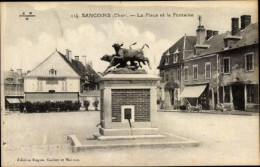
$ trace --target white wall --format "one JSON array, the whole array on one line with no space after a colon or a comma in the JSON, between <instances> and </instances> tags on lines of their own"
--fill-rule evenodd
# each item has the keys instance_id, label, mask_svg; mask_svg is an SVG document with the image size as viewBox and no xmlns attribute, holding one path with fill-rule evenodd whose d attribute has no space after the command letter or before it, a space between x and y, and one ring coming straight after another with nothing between
<instances>
[{"instance_id":1,"label":"white wall","mask_svg":"<svg viewBox=\"0 0 260 167\"><path fill-rule=\"evenodd\" d=\"M24 81L24 91L27 92L49 92L49 90L55 90L55 92L80 92L80 79L78 78L66 78L67 86L67 91L63 91L62 88L62 81L60 80L59 79L58 84L46 84L46 80L42 80L42 91L40 90L38 90L38 79L36 78L25 78Z\"/></svg>"}]
</instances>

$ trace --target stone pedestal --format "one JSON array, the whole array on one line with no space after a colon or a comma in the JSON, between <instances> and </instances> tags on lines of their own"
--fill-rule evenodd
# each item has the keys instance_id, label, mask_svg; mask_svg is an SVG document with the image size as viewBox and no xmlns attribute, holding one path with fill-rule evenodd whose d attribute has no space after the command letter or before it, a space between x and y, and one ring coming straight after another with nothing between
<instances>
[{"instance_id":1,"label":"stone pedestal","mask_svg":"<svg viewBox=\"0 0 260 167\"><path fill-rule=\"evenodd\" d=\"M106 136L110 139L114 137L122 139L125 136L126 139L132 136L153 137L162 137L157 126L157 91L156 87L159 77L153 75L147 74L107 74L101 78L100 88L101 90L101 97L100 120L101 126L99 130L100 134L94 134L95 137L101 140ZM132 115L130 120L132 127L130 129L130 125L126 115Z\"/></svg>"}]
</instances>

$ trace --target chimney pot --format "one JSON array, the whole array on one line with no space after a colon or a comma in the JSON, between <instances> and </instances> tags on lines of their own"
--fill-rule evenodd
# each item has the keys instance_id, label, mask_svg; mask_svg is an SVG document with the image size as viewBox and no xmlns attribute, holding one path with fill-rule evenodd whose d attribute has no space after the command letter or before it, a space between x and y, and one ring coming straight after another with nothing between
<instances>
[{"instance_id":1,"label":"chimney pot","mask_svg":"<svg viewBox=\"0 0 260 167\"><path fill-rule=\"evenodd\" d=\"M86 68L86 56L84 55L82 55L82 60L84 64L83 64Z\"/></svg>"},{"instance_id":2,"label":"chimney pot","mask_svg":"<svg viewBox=\"0 0 260 167\"><path fill-rule=\"evenodd\" d=\"M251 15L242 15L241 18L241 30L246 28L250 23L251 25Z\"/></svg>"},{"instance_id":3,"label":"chimney pot","mask_svg":"<svg viewBox=\"0 0 260 167\"><path fill-rule=\"evenodd\" d=\"M231 35L236 35L238 33L239 29L239 25L238 21L239 23L239 18L232 18L231 21L232 22L231 25Z\"/></svg>"},{"instance_id":4,"label":"chimney pot","mask_svg":"<svg viewBox=\"0 0 260 167\"><path fill-rule=\"evenodd\" d=\"M218 31L213 31L213 36L218 35Z\"/></svg>"},{"instance_id":5,"label":"chimney pot","mask_svg":"<svg viewBox=\"0 0 260 167\"><path fill-rule=\"evenodd\" d=\"M213 36L213 31L211 30L207 30L206 32L207 36L206 34L206 40L207 40L211 37Z\"/></svg>"},{"instance_id":6,"label":"chimney pot","mask_svg":"<svg viewBox=\"0 0 260 167\"><path fill-rule=\"evenodd\" d=\"M75 60L79 61L79 56L75 56Z\"/></svg>"},{"instance_id":7,"label":"chimney pot","mask_svg":"<svg viewBox=\"0 0 260 167\"><path fill-rule=\"evenodd\" d=\"M72 59L71 55L71 51L68 49L66 49L66 55L67 61L68 59L71 63L71 57Z\"/></svg>"}]
</instances>

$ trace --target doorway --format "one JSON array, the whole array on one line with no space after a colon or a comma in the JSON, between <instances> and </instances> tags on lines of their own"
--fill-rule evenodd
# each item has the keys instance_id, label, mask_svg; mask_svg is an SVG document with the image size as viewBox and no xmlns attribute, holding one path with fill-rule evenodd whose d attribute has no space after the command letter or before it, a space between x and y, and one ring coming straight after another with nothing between
<instances>
[{"instance_id":1,"label":"doorway","mask_svg":"<svg viewBox=\"0 0 260 167\"><path fill-rule=\"evenodd\" d=\"M174 89L171 89L169 90L170 94L171 105L174 106L174 91L175 93Z\"/></svg>"},{"instance_id":2,"label":"doorway","mask_svg":"<svg viewBox=\"0 0 260 167\"><path fill-rule=\"evenodd\" d=\"M215 110L216 108L217 103L218 105L217 93L218 92L214 92L214 106L213 106Z\"/></svg>"},{"instance_id":3,"label":"doorway","mask_svg":"<svg viewBox=\"0 0 260 167\"><path fill-rule=\"evenodd\" d=\"M244 85L242 84L236 84L232 85L232 91L233 99L234 109L237 110L245 110L244 92Z\"/></svg>"}]
</instances>

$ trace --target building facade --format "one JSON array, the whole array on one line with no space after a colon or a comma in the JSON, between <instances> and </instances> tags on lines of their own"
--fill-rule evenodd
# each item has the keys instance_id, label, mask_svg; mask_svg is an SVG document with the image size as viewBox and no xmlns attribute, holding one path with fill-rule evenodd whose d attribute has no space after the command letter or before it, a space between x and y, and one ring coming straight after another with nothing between
<instances>
[{"instance_id":1,"label":"building facade","mask_svg":"<svg viewBox=\"0 0 260 167\"><path fill-rule=\"evenodd\" d=\"M160 71L160 75L161 79L160 83L161 105L164 108L179 108L181 104L180 98L178 96L180 92L181 88L181 70L182 62L185 57L185 55L189 54L194 51L193 50L193 45L194 47L196 41L196 37L191 36L187 36L185 35L177 42L165 52L164 52L159 65L158 68Z\"/></svg>"},{"instance_id":2,"label":"building facade","mask_svg":"<svg viewBox=\"0 0 260 167\"><path fill-rule=\"evenodd\" d=\"M36 102L53 101L51 102L60 101L78 101L82 102L83 107L83 102L82 98L86 97L81 95L90 90L85 88L90 86L95 88L91 90L98 90L98 76L96 72L92 68L89 64L82 65L84 64L79 60L79 56L75 56L75 59L72 59L71 51L67 49L65 54L63 54L57 50L35 68L29 73L28 73L24 79L24 85L25 101Z\"/></svg>"},{"instance_id":3,"label":"building facade","mask_svg":"<svg viewBox=\"0 0 260 167\"><path fill-rule=\"evenodd\" d=\"M5 71L3 72L4 78L4 87L5 105L5 109L12 110L19 110L19 106L24 100L24 79L25 73L22 73L22 69L17 69L16 73L12 68L10 71Z\"/></svg>"},{"instance_id":4,"label":"building facade","mask_svg":"<svg viewBox=\"0 0 260 167\"><path fill-rule=\"evenodd\" d=\"M257 111L259 107L258 90L259 85L258 70L259 54L258 50L259 46L258 41L258 23L251 24L251 16L243 15L241 18L241 24L240 29L238 23L239 18L231 18L231 31L226 33L218 34L219 31L205 30L204 26L199 25L196 31L196 41L193 48L193 52L184 56L181 63L181 80L179 97L182 105L186 104L188 100L192 105L201 104L204 109L215 109L217 104L222 103L227 110L236 110ZM163 71L161 66L166 66L160 64L160 71Z\"/></svg>"}]
</instances>

